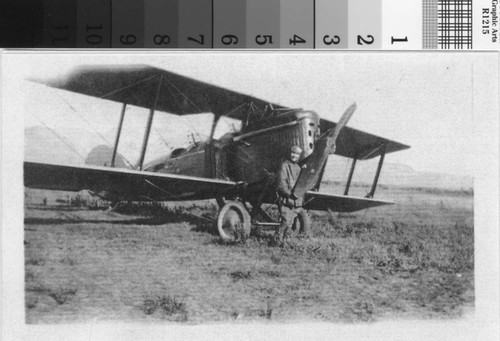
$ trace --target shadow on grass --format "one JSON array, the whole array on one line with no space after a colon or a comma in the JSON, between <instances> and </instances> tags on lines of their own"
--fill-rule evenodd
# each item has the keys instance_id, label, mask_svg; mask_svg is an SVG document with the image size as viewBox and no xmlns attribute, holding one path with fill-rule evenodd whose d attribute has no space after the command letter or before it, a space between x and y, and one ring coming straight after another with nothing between
<instances>
[{"instance_id":1,"label":"shadow on grass","mask_svg":"<svg viewBox=\"0 0 500 341\"><path fill-rule=\"evenodd\" d=\"M207 233L214 236L219 236L219 234L217 228L214 224L213 222L208 222L207 220L203 219L199 219L197 223L193 224L196 225L190 230L194 232Z\"/></svg>"},{"instance_id":2,"label":"shadow on grass","mask_svg":"<svg viewBox=\"0 0 500 341\"><path fill-rule=\"evenodd\" d=\"M103 218L92 217L86 218L84 212L94 210L87 207L62 207L58 206L36 207L35 209L49 210L54 211L83 211L83 216L44 217L26 217L24 221L25 225L55 225L88 223L95 224L130 225L161 225L169 223L187 223L195 225L195 230L204 232L210 229L212 222L210 209L194 205L188 208L182 207L168 207L156 202L148 203L121 202L113 208L112 212L125 216L120 219L110 219L103 210ZM134 215L135 217L126 220L127 215Z\"/></svg>"},{"instance_id":3,"label":"shadow on grass","mask_svg":"<svg viewBox=\"0 0 500 341\"><path fill-rule=\"evenodd\" d=\"M42 205L28 204L30 205L26 205L26 208L35 210L48 211L81 211L100 210L96 208L95 209L84 207L80 207L64 205Z\"/></svg>"},{"instance_id":4,"label":"shadow on grass","mask_svg":"<svg viewBox=\"0 0 500 341\"><path fill-rule=\"evenodd\" d=\"M182 217L156 217L140 218L119 220L101 219L69 219L66 217L60 218L25 218L24 223L27 225L56 225L79 224L85 223L100 224L125 225L161 225L171 223L181 223L179 222L197 223L195 218L189 216L184 218ZM201 226L194 229L197 230L206 232L207 230ZM198 223L202 222L206 225L205 221L199 219Z\"/></svg>"}]
</instances>

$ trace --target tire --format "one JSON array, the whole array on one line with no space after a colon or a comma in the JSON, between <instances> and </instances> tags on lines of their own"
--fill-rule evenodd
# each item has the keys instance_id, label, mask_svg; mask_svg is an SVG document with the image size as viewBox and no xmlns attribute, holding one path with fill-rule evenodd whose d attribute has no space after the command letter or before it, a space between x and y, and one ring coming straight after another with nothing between
<instances>
[{"instance_id":1,"label":"tire","mask_svg":"<svg viewBox=\"0 0 500 341\"><path fill-rule=\"evenodd\" d=\"M306 210L302 209L301 208L294 220L292 227L292 231L293 235L300 234L304 236L309 236L311 232L311 221L309 216Z\"/></svg>"},{"instance_id":2,"label":"tire","mask_svg":"<svg viewBox=\"0 0 500 341\"><path fill-rule=\"evenodd\" d=\"M251 226L251 219L249 213L242 203L235 201L228 201L220 210L217 217L216 224L218 232L222 240L231 242L240 241L245 241L250 236Z\"/></svg>"}]
</instances>

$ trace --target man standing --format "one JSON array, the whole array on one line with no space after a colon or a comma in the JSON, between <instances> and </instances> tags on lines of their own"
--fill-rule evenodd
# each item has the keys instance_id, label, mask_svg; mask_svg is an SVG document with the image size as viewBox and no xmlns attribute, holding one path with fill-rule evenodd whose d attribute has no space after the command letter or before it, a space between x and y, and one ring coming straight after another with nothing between
<instances>
[{"instance_id":1,"label":"man standing","mask_svg":"<svg viewBox=\"0 0 500 341\"><path fill-rule=\"evenodd\" d=\"M293 189L301 171L301 168L298 163L302 150L299 146L292 146L286 159L285 159L278 170L277 189L279 197L279 202L278 206L280 211L281 223L277 228L275 234L275 239L277 243L283 242L285 234L292 224L299 211L302 204L302 198L298 198L293 194Z\"/></svg>"}]
</instances>

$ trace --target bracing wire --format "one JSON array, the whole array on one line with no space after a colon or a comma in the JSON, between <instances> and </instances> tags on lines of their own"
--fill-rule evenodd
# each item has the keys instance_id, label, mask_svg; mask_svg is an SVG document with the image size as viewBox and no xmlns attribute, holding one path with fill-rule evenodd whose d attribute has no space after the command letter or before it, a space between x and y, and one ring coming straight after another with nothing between
<instances>
[{"instance_id":1,"label":"bracing wire","mask_svg":"<svg viewBox=\"0 0 500 341\"><path fill-rule=\"evenodd\" d=\"M154 131L158 134L163 143L168 147L171 148L170 144L169 144L159 131L156 127L153 127Z\"/></svg>"},{"instance_id":2,"label":"bracing wire","mask_svg":"<svg viewBox=\"0 0 500 341\"><path fill-rule=\"evenodd\" d=\"M158 77L158 75L154 75L138 81L134 83L123 87L112 91L99 97L99 98L103 98L103 99L121 91L134 86L141 83L149 80L153 78Z\"/></svg>"},{"instance_id":3,"label":"bracing wire","mask_svg":"<svg viewBox=\"0 0 500 341\"><path fill-rule=\"evenodd\" d=\"M73 152L77 155L85 162L85 158L68 142L54 130L51 128L46 124L40 118L35 115L31 113L29 113L30 115L34 117L40 122L51 132L60 140Z\"/></svg>"},{"instance_id":4,"label":"bracing wire","mask_svg":"<svg viewBox=\"0 0 500 341\"><path fill-rule=\"evenodd\" d=\"M232 114L236 112L240 109L245 106L248 106L249 104L245 102L246 103L243 103L233 109L226 114L222 115L223 116L227 117L231 117ZM253 104L252 102L251 104Z\"/></svg>"},{"instance_id":5,"label":"bracing wire","mask_svg":"<svg viewBox=\"0 0 500 341\"><path fill-rule=\"evenodd\" d=\"M190 123L185 121L181 121L181 122L196 133L200 139L201 141L201 137L197 129ZM170 94L175 101L177 105L177 106L181 107L175 95L169 86L171 83L167 78L168 85L167 83L167 88ZM175 89L178 91L180 90ZM185 95L184 97L186 97Z\"/></svg>"},{"instance_id":6,"label":"bracing wire","mask_svg":"<svg viewBox=\"0 0 500 341\"><path fill-rule=\"evenodd\" d=\"M75 113L95 132L108 146L112 146L110 142L92 126L78 111L57 92L53 91L54 92L55 92L60 99Z\"/></svg>"},{"instance_id":7,"label":"bracing wire","mask_svg":"<svg viewBox=\"0 0 500 341\"><path fill-rule=\"evenodd\" d=\"M175 86L170 80L166 79L169 84L170 85L180 94L189 102L200 112L203 112L192 100Z\"/></svg>"},{"instance_id":8,"label":"bracing wire","mask_svg":"<svg viewBox=\"0 0 500 341\"><path fill-rule=\"evenodd\" d=\"M86 120L84 116L80 114L77 110L56 91L52 91L72 110L75 113L93 130L109 147L114 148L112 144L96 129ZM131 168L134 168L131 162L125 158L122 154L121 156Z\"/></svg>"}]
</instances>

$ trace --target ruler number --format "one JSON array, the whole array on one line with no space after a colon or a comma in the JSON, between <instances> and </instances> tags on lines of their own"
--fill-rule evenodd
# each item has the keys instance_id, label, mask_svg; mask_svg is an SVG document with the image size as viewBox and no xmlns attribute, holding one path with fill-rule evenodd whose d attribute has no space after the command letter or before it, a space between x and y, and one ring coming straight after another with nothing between
<instances>
[{"instance_id":1,"label":"ruler number","mask_svg":"<svg viewBox=\"0 0 500 341\"><path fill-rule=\"evenodd\" d=\"M125 45L131 45L135 44L137 40L136 36L132 34L127 34L129 35L121 35L120 38L120 42Z\"/></svg>"},{"instance_id":2,"label":"ruler number","mask_svg":"<svg viewBox=\"0 0 500 341\"><path fill-rule=\"evenodd\" d=\"M362 45L366 44L369 45L373 43L374 41L374 37L371 35L366 35L367 39L365 39L360 35L358 35L357 38L357 43L358 45Z\"/></svg>"},{"instance_id":3,"label":"ruler number","mask_svg":"<svg viewBox=\"0 0 500 341\"><path fill-rule=\"evenodd\" d=\"M404 38L394 38L394 36L391 36L391 45L395 43L393 42L408 42L408 39L406 35Z\"/></svg>"},{"instance_id":4,"label":"ruler number","mask_svg":"<svg viewBox=\"0 0 500 341\"><path fill-rule=\"evenodd\" d=\"M323 39L324 44L329 45L335 44L336 45L340 43L340 37L336 35L332 36L334 37L332 38L331 39L329 35L325 35Z\"/></svg>"},{"instance_id":5,"label":"ruler number","mask_svg":"<svg viewBox=\"0 0 500 341\"><path fill-rule=\"evenodd\" d=\"M102 43L103 39L103 37L101 33L100 33L103 29L103 25L102 24L93 26L87 24L86 27L86 32L91 34L86 35L86 42L91 45L97 45ZM98 33L92 33L90 32L95 32L96 30Z\"/></svg>"},{"instance_id":6,"label":"ruler number","mask_svg":"<svg viewBox=\"0 0 500 341\"><path fill-rule=\"evenodd\" d=\"M272 35L257 35L255 38L255 42L260 45L271 44L273 44Z\"/></svg>"},{"instance_id":7,"label":"ruler number","mask_svg":"<svg viewBox=\"0 0 500 341\"><path fill-rule=\"evenodd\" d=\"M233 45L238 43L238 37L234 35L224 35L223 37L222 35L221 41L224 45L228 45L233 44Z\"/></svg>"},{"instance_id":8,"label":"ruler number","mask_svg":"<svg viewBox=\"0 0 500 341\"><path fill-rule=\"evenodd\" d=\"M200 39L198 40L194 38L189 36L187 39L188 41L192 41L198 43L200 45L204 45L204 36L203 34L199 34Z\"/></svg>"},{"instance_id":9,"label":"ruler number","mask_svg":"<svg viewBox=\"0 0 500 341\"><path fill-rule=\"evenodd\" d=\"M306 40L305 40L299 36L297 35L293 35L293 39L289 39L289 44L292 45L292 44L295 45L299 43L301 44L306 43Z\"/></svg>"},{"instance_id":10,"label":"ruler number","mask_svg":"<svg viewBox=\"0 0 500 341\"><path fill-rule=\"evenodd\" d=\"M171 40L169 35L165 35L157 34L153 37L153 41L155 45L167 45L169 44Z\"/></svg>"}]
</instances>

